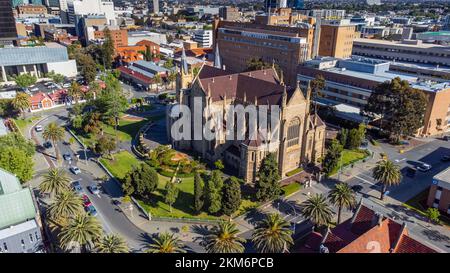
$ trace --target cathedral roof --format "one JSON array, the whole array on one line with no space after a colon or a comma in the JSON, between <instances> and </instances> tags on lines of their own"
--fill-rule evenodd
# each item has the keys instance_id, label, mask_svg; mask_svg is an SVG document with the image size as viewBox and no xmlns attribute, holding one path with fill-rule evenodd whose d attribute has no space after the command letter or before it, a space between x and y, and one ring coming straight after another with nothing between
<instances>
[{"instance_id":1,"label":"cathedral roof","mask_svg":"<svg viewBox=\"0 0 450 273\"><path fill-rule=\"evenodd\" d=\"M213 102L222 100L226 97L236 99L243 102L245 100L250 103L258 102L258 104L271 105L281 105L283 93L285 86L279 83L276 73L273 68L253 71L249 72L235 73L220 69L210 66L204 65L199 74L198 78L206 95L208 92L208 88L211 92L211 97ZM287 89L288 100L291 97L295 90L295 88L288 88Z\"/></svg>"}]
</instances>

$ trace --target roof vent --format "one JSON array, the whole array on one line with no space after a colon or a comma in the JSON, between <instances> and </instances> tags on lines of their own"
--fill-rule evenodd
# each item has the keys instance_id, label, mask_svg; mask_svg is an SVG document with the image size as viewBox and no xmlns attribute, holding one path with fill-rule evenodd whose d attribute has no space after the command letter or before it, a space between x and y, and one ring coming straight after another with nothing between
<instances>
[{"instance_id":1,"label":"roof vent","mask_svg":"<svg viewBox=\"0 0 450 273\"><path fill-rule=\"evenodd\" d=\"M322 244L321 244L319 248L319 253L329 253L329 249L327 247Z\"/></svg>"},{"instance_id":2,"label":"roof vent","mask_svg":"<svg viewBox=\"0 0 450 273\"><path fill-rule=\"evenodd\" d=\"M213 78L211 80L214 84L214 78Z\"/></svg>"}]
</instances>

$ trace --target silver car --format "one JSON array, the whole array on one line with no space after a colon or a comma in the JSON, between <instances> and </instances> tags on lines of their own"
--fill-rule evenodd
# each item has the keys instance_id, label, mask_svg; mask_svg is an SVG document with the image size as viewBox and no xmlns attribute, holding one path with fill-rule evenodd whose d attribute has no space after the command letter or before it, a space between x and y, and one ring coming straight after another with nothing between
<instances>
[{"instance_id":1,"label":"silver car","mask_svg":"<svg viewBox=\"0 0 450 273\"><path fill-rule=\"evenodd\" d=\"M77 166L73 166L69 168L72 173L76 175L81 173L81 171Z\"/></svg>"}]
</instances>

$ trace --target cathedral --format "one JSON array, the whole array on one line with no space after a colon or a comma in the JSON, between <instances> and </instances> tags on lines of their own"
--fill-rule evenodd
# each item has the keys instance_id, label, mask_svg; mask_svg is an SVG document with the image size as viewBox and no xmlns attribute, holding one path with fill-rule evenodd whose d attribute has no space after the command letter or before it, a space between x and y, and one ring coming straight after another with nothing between
<instances>
[{"instance_id":1,"label":"cathedral","mask_svg":"<svg viewBox=\"0 0 450 273\"><path fill-rule=\"evenodd\" d=\"M278 75L274 67L249 72L233 73L229 72L220 65L220 58L217 48L214 66L203 65L199 70L195 72L188 68L183 48L181 63L181 70L178 76L176 89L177 100L176 104L184 105L193 110L194 98L201 98L204 107L212 106L223 109L224 114L231 105L253 105L257 108L263 105L277 105L280 110L278 117L279 127L279 133L277 138L266 137L270 128L266 129L256 128L255 137L249 138L248 127L243 140L229 140L218 136L211 140L202 139L198 140L175 140L171 137L170 128L178 118L169 117L171 109L174 105L168 109L167 122L168 135L174 149L189 151L199 155L208 161L213 162L220 159L230 168L234 168L247 183L255 182L261 162L268 153L275 153L278 160L280 175L285 178L287 173L309 163L317 164L324 154L325 140L325 125L318 115L312 114L310 110L311 88L307 89L305 95L300 89L299 84L295 87L289 87L285 85L282 74ZM202 113L203 122L209 119L208 112ZM215 130L217 135L224 130Z\"/></svg>"}]
</instances>

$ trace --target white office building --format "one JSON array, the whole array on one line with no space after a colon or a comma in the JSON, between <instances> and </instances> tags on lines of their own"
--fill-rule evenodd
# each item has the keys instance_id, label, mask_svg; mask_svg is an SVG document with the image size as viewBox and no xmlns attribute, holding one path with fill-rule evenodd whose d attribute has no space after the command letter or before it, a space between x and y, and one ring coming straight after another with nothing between
<instances>
[{"instance_id":1,"label":"white office building","mask_svg":"<svg viewBox=\"0 0 450 273\"><path fill-rule=\"evenodd\" d=\"M213 35L212 30L196 30L194 34L194 41L197 42L199 47L212 47L213 41Z\"/></svg>"},{"instance_id":2,"label":"white office building","mask_svg":"<svg viewBox=\"0 0 450 273\"><path fill-rule=\"evenodd\" d=\"M116 25L116 19L114 9L114 5L113 1L109 0L68 0L68 13L69 23L75 23L75 15L104 15L106 18L109 25Z\"/></svg>"}]
</instances>

